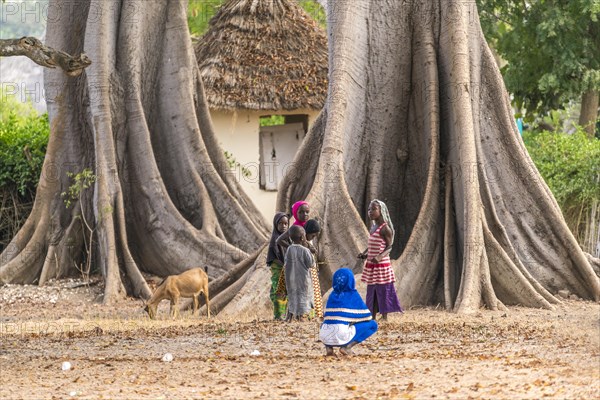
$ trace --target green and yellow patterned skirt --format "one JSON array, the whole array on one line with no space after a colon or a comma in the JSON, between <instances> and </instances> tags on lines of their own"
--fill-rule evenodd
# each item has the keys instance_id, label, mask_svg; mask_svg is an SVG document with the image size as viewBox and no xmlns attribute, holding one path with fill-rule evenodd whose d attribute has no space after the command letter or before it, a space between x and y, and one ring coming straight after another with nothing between
<instances>
[{"instance_id":1,"label":"green and yellow patterned skirt","mask_svg":"<svg viewBox=\"0 0 600 400\"><path fill-rule=\"evenodd\" d=\"M285 279L283 271L283 266L275 259L271 264L271 281L270 298L273 304L274 319L284 319L286 315L287 299L287 292L285 292ZM284 291L282 292L278 291L281 278L283 278L283 285Z\"/></svg>"}]
</instances>

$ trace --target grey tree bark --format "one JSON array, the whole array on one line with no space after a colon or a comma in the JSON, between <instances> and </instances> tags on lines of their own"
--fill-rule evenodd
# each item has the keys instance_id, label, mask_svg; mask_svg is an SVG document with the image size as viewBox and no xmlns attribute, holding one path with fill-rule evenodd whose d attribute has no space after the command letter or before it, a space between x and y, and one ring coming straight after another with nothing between
<instances>
[{"instance_id":1,"label":"grey tree bark","mask_svg":"<svg viewBox=\"0 0 600 400\"><path fill-rule=\"evenodd\" d=\"M294 200L307 199L324 223L320 242L329 277L336 268L347 265L360 274L362 267L354 257L367 246L366 211L370 199L379 198L388 204L396 229L393 254L399 296L404 306L444 303L448 310L469 313L484 306L495 311L509 304L550 308L558 301L554 294L563 288L585 299L600 300L600 281L591 265L598 263L582 251L567 226L558 205L530 159L519 136L501 76L483 36L475 3L449 0L378 1L340 0L328 3L330 51L330 83L328 100L319 122L309 134L296 159L302 174L288 176L280 188L279 209L286 209Z\"/></svg>"},{"instance_id":2,"label":"grey tree bark","mask_svg":"<svg viewBox=\"0 0 600 400\"><path fill-rule=\"evenodd\" d=\"M0 39L0 57L15 56L25 56L40 65L49 68L53 68L60 67L68 76L78 76L87 67L91 64L91 60L83 53L76 57L59 50L46 46L38 39L34 37L23 37L19 39Z\"/></svg>"},{"instance_id":3,"label":"grey tree bark","mask_svg":"<svg viewBox=\"0 0 600 400\"><path fill-rule=\"evenodd\" d=\"M83 0L75 7L67 0L53 0L49 8L47 45L75 54L86 52L95 62L75 79L51 70L46 71L45 85L51 124L51 136L33 211L24 226L0 257L0 282L43 283L49 279L74 273L84 258L82 219L77 216L82 210L95 229L94 246L95 263L105 277L105 303L127 294L147 298L151 294L141 271L164 276L178 273L195 266L210 265L209 274L213 279L223 274L233 265L245 260L266 241L267 229L259 218L259 213L229 171L226 160L215 139L187 27L187 3L177 0L154 2L127 0ZM77 173L90 167L97 177L94 188L85 192L82 201L67 210L60 196L71 184L67 172Z\"/></svg>"},{"instance_id":4,"label":"grey tree bark","mask_svg":"<svg viewBox=\"0 0 600 400\"><path fill-rule=\"evenodd\" d=\"M565 223L555 200L533 165L517 133L507 93L480 28L475 3L441 0L339 0L328 3L330 50L330 82L328 103L297 154L295 171L287 176L280 189L278 208L285 211L294 200L307 199L323 222L319 244L325 281L341 265L362 271L354 256L367 245L366 210L370 199L378 198L388 203L397 229L393 254L399 294L404 306L443 302L450 311L473 312L483 305L495 310L510 304L551 308L558 289L567 289L584 298L600 300L600 280L594 272L599 261L583 253ZM265 230L254 216L259 215L230 175L213 134L186 31L185 4L118 0L116 13L102 13L102 18L75 18L81 37L68 36L66 27L52 26L48 34L51 44L73 53L84 50L97 62L74 81L49 73L49 88L58 87L50 105L53 132L35 209L26 225L1 258L0 280L31 282L66 273L68 252L82 250L81 223L61 204L60 193L69 185L64 172L94 166L98 179L83 208L97 224L98 263L106 277L106 300L127 292L142 296L149 294L139 270L162 274L176 273L205 259L212 265L220 290L215 303L227 314L267 307L269 273L264 264ZM83 7L90 10L108 3L88 0Z\"/></svg>"},{"instance_id":5,"label":"grey tree bark","mask_svg":"<svg viewBox=\"0 0 600 400\"><path fill-rule=\"evenodd\" d=\"M592 138L594 137L596 129L596 123L598 119L598 113L600 96L600 92L596 90L588 90L582 95L580 116L578 121L579 125L583 126L589 137Z\"/></svg>"}]
</instances>

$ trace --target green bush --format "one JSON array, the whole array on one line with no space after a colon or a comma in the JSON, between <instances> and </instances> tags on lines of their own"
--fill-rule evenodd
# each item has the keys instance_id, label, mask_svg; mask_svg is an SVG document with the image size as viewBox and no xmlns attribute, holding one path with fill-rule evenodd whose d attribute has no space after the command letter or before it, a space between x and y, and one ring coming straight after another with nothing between
<instances>
[{"instance_id":1,"label":"green bush","mask_svg":"<svg viewBox=\"0 0 600 400\"><path fill-rule=\"evenodd\" d=\"M595 138L588 138L583 130L579 128L574 134L567 134L544 131L540 132L525 132L524 137L524 142L536 166L553 193L558 202L564 210L573 204L582 204L600 200L600 140Z\"/></svg>"},{"instance_id":2,"label":"green bush","mask_svg":"<svg viewBox=\"0 0 600 400\"><path fill-rule=\"evenodd\" d=\"M574 134L557 133L545 131L538 133L526 133L523 138L531 156L539 171L553 193L561 209L567 224L575 236L583 250L593 254L597 251L597 239L600 228L598 218L600 214L600 140L596 138L589 138L582 129L578 128Z\"/></svg>"},{"instance_id":3,"label":"green bush","mask_svg":"<svg viewBox=\"0 0 600 400\"><path fill-rule=\"evenodd\" d=\"M23 104L12 98L0 93L0 185L2 191L16 192L25 202L33 199L41 172L49 136L49 123L47 114L39 115L30 104Z\"/></svg>"},{"instance_id":4,"label":"green bush","mask_svg":"<svg viewBox=\"0 0 600 400\"><path fill-rule=\"evenodd\" d=\"M0 252L5 248L24 223L31 211L39 178L41 173L49 136L49 123L47 114L39 116L31 104L23 104L0 91L0 216Z\"/></svg>"}]
</instances>

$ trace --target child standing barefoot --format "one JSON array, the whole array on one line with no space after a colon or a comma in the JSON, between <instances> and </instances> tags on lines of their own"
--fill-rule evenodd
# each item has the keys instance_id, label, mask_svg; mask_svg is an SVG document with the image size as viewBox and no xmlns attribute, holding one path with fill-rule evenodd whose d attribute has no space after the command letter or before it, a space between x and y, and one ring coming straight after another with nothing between
<instances>
[{"instance_id":1,"label":"child standing barefoot","mask_svg":"<svg viewBox=\"0 0 600 400\"><path fill-rule=\"evenodd\" d=\"M357 256L360 258L366 258L367 260L362 276L361 281L367 284L367 290L366 303L374 318L378 312L382 314L383 320L387 319L387 314L393 312L403 312L398 299L394 285L395 279L394 271L391 266L391 261L389 255L392 246L394 233L392 224L387 207L381 200L373 200L370 204L368 210L369 219L374 222L370 229L370 233L367 250Z\"/></svg>"},{"instance_id":2,"label":"child standing barefoot","mask_svg":"<svg viewBox=\"0 0 600 400\"><path fill-rule=\"evenodd\" d=\"M310 270L314 294L314 313L317 318L323 318L323 308L318 263L316 262ZM317 236L321 230L320 225L316 219L309 219L304 226L306 234L306 243L302 244L310 250L315 260L317 262L317 250L315 246L312 242Z\"/></svg>"},{"instance_id":3,"label":"child standing barefoot","mask_svg":"<svg viewBox=\"0 0 600 400\"><path fill-rule=\"evenodd\" d=\"M298 201L292 205L292 214L294 218L294 222L293 225L297 225L301 227L305 226L309 220L310 208L308 203L304 201ZM288 247L293 243L290 237L290 231L285 231L276 240L276 244L281 252L282 257L285 257ZM287 294L285 274L285 269L283 269L278 282L276 292L280 296L286 296ZM309 248L314 255L317 251L304 239L302 244Z\"/></svg>"},{"instance_id":4,"label":"child standing barefoot","mask_svg":"<svg viewBox=\"0 0 600 400\"><path fill-rule=\"evenodd\" d=\"M267 266L269 266L271 271L271 283L270 298L273 304L274 320L282 320L285 315L287 301L284 295L277 293L277 287L284 264L282 250L276 243L276 239L282 234L287 231L288 225L288 216L282 212L277 212L273 220L273 229L267 256Z\"/></svg>"},{"instance_id":5,"label":"child standing barefoot","mask_svg":"<svg viewBox=\"0 0 600 400\"><path fill-rule=\"evenodd\" d=\"M285 255L285 278L288 297L288 320L295 318L305 320L310 312L313 308L313 289L310 268L313 267L314 261L310 251L301 244L305 239L305 231L301 226L293 225L289 230L289 235L294 244L289 246Z\"/></svg>"},{"instance_id":6,"label":"child standing barefoot","mask_svg":"<svg viewBox=\"0 0 600 400\"><path fill-rule=\"evenodd\" d=\"M371 314L355 287L355 280L352 271L345 267L336 271L333 276L333 290L328 299L324 314L324 321L320 329L319 337L326 347L326 356L334 356L334 347L340 347L340 353L344 355L353 355L352 347L365 340L377 331L378 327Z\"/></svg>"}]
</instances>

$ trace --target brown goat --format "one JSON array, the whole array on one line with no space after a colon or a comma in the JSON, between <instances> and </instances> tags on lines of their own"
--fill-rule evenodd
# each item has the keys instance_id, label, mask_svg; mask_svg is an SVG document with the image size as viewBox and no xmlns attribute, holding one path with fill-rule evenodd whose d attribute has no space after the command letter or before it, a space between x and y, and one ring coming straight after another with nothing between
<instances>
[{"instance_id":1,"label":"brown goat","mask_svg":"<svg viewBox=\"0 0 600 400\"><path fill-rule=\"evenodd\" d=\"M145 310L151 319L155 319L158 305L163 299L170 299L170 314L173 319L179 314L179 309L178 305L180 297L193 299L193 315L196 315L199 307L199 297L200 293L204 294L207 310L207 316L210 317L208 284L207 267L205 269L199 268L190 269L178 275L168 276L156 289L151 297L146 303Z\"/></svg>"}]
</instances>

